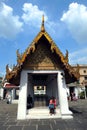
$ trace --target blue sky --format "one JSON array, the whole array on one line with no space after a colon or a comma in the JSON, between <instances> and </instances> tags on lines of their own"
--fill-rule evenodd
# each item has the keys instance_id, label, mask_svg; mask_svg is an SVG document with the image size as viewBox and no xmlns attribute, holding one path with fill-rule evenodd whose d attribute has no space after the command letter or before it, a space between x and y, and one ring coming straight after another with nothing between
<instances>
[{"instance_id":1,"label":"blue sky","mask_svg":"<svg viewBox=\"0 0 87 130\"><path fill-rule=\"evenodd\" d=\"M85 0L54 0L56 1L51 0L47 1L48 0L0 0L0 74L5 74L5 70L7 63L11 68L13 64L16 64L16 51L18 48L20 53L23 53L38 33L40 30L42 16L44 13L45 21L45 28L46 30L57 45L64 55L67 49L69 52L69 63L72 64L87 64L87 1Z\"/></svg>"}]
</instances>

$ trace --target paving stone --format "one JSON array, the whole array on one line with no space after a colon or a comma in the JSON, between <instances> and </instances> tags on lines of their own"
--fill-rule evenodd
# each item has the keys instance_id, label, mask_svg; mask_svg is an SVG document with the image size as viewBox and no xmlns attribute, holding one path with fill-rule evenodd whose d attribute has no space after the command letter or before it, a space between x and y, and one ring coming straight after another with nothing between
<instances>
[{"instance_id":1,"label":"paving stone","mask_svg":"<svg viewBox=\"0 0 87 130\"><path fill-rule=\"evenodd\" d=\"M67 126L65 123L65 122L61 123L57 123L56 125L52 125L53 130L67 130L68 127Z\"/></svg>"},{"instance_id":2,"label":"paving stone","mask_svg":"<svg viewBox=\"0 0 87 130\"><path fill-rule=\"evenodd\" d=\"M29 126L30 124L30 120L25 120L23 121L17 121L17 125L19 126L20 125L24 125Z\"/></svg>"},{"instance_id":3,"label":"paving stone","mask_svg":"<svg viewBox=\"0 0 87 130\"><path fill-rule=\"evenodd\" d=\"M7 129L10 130L22 130L23 126L11 126Z\"/></svg>"},{"instance_id":4,"label":"paving stone","mask_svg":"<svg viewBox=\"0 0 87 130\"><path fill-rule=\"evenodd\" d=\"M40 119L36 120L36 119L23 120L18 121L17 118L17 105L11 104L9 105L5 103L7 102L1 101L0 102L0 130L87 130L87 99L85 100L79 100L76 102L69 102L69 105L71 109L73 112L73 119L65 120L67 119Z\"/></svg>"},{"instance_id":5,"label":"paving stone","mask_svg":"<svg viewBox=\"0 0 87 130\"><path fill-rule=\"evenodd\" d=\"M8 119L10 122L17 121L16 116L15 118L11 117L8 118Z\"/></svg>"},{"instance_id":6,"label":"paving stone","mask_svg":"<svg viewBox=\"0 0 87 130\"><path fill-rule=\"evenodd\" d=\"M5 125L17 125L17 122L13 121L8 122L10 121L6 122Z\"/></svg>"},{"instance_id":7,"label":"paving stone","mask_svg":"<svg viewBox=\"0 0 87 130\"><path fill-rule=\"evenodd\" d=\"M37 127L35 126L24 126L23 130L37 130ZM47 130L47 129L46 128L46 130Z\"/></svg>"},{"instance_id":8,"label":"paving stone","mask_svg":"<svg viewBox=\"0 0 87 130\"><path fill-rule=\"evenodd\" d=\"M50 119L48 120L44 119L46 120L42 120L42 124L44 125L51 124L55 124L55 119L51 119L50 121Z\"/></svg>"},{"instance_id":9,"label":"paving stone","mask_svg":"<svg viewBox=\"0 0 87 130\"><path fill-rule=\"evenodd\" d=\"M68 127L65 127L69 129L73 129L73 130L78 128L79 129L80 129L82 124L81 124L77 122L66 122L66 126Z\"/></svg>"},{"instance_id":10,"label":"paving stone","mask_svg":"<svg viewBox=\"0 0 87 130\"><path fill-rule=\"evenodd\" d=\"M6 126L1 126L0 124L0 130L8 130L8 127Z\"/></svg>"},{"instance_id":11,"label":"paving stone","mask_svg":"<svg viewBox=\"0 0 87 130\"><path fill-rule=\"evenodd\" d=\"M4 117L0 117L0 121L4 121L3 120L5 121L9 118L6 116L2 116Z\"/></svg>"},{"instance_id":12,"label":"paving stone","mask_svg":"<svg viewBox=\"0 0 87 130\"><path fill-rule=\"evenodd\" d=\"M38 130L51 130L52 129L50 125L38 125ZM54 128L54 130L55 130L55 129Z\"/></svg>"},{"instance_id":13,"label":"paving stone","mask_svg":"<svg viewBox=\"0 0 87 130\"><path fill-rule=\"evenodd\" d=\"M4 123L5 122L1 122L0 120L0 125L1 127Z\"/></svg>"},{"instance_id":14,"label":"paving stone","mask_svg":"<svg viewBox=\"0 0 87 130\"><path fill-rule=\"evenodd\" d=\"M41 123L40 120L31 120L30 123L30 125L36 125Z\"/></svg>"}]
</instances>

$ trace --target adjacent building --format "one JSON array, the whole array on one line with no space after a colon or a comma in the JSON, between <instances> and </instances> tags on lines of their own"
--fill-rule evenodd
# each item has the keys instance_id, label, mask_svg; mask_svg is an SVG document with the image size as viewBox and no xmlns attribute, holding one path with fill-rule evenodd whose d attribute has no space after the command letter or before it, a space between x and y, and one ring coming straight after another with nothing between
<instances>
[{"instance_id":1,"label":"adjacent building","mask_svg":"<svg viewBox=\"0 0 87 130\"><path fill-rule=\"evenodd\" d=\"M87 65L83 64L84 65L78 64L80 65L72 65L72 66L74 70L78 70L78 71L80 75L80 76L77 81L70 84L67 84L67 91L69 94L70 95L72 94L70 93L75 93L77 98L83 98L83 99L87 98Z\"/></svg>"}]
</instances>

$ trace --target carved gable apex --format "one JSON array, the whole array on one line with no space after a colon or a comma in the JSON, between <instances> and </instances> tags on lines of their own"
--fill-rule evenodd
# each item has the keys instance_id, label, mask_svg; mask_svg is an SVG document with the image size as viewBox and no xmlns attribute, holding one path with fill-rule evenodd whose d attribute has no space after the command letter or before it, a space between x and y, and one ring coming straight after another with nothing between
<instances>
[{"instance_id":1,"label":"carved gable apex","mask_svg":"<svg viewBox=\"0 0 87 130\"><path fill-rule=\"evenodd\" d=\"M38 70L36 69L41 70L59 70L61 68L59 64L58 63L58 59L56 59L55 54L51 51L50 47L51 49L51 46L45 36L44 35L37 41L39 42L35 45L35 49L36 48L34 52L29 55L28 56L26 59L26 61L24 63L24 67L22 68L27 69L29 69Z\"/></svg>"},{"instance_id":2,"label":"carved gable apex","mask_svg":"<svg viewBox=\"0 0 87 130\"><path fill-rule=\"evenodd\" d=\"M21 57L20 65L21 63L22 65L25 60L27 56L28 55L32 52L33 54L36 49L36 45L37 45L39 40L43 37L45 37L45 39L49 42L47 44L51 45L50 46L50 48L49 48L53 54L54 51L57 55L59 55L61 59L61 60L63 63L67 63L68 61L66 57L67 56L64 56L60 50L56 45L52 39L46 31L42 32L41 30L30 45L25 51ZM44 43L43 42L43 44L44 44ZM18 59L18 61L19 61L19 60Z\"/></svg>"}]
</instances>

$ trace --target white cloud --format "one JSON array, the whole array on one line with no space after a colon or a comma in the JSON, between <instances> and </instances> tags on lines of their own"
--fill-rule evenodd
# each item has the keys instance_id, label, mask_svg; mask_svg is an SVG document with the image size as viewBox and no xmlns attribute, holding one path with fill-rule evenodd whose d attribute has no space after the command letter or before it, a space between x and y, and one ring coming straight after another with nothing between
<instances>
[{"instance_id":1,"label":"white cloud","mask_svg":"<svg viewBox=\"0 0 87 130\"><path fill-rule=\"evenodd\" d=\"M84 64L82 63L87 64L87 48L83 48L83 49L78 50L69 54L69 58L70 64L74 64L78 63L79 64Z\"/></svg>"},{"instance_id":2,"label":"white cloud","mask_svg":"<svg viewBox=\"0 0 87 130\"><path fill-rule=\"evenodd\" d=\"M41 10L37 5L33 5L32 3L25 3L23 6L23 10L24 12L22 16L22 18L24 21L24 23L29 25L29 27L32 27L32 25L35 29L40 28L41 24L41 19L43 14L44 15L45 23L45 27L47 31L51 36L52 33L52 35L55 39L62 36L63 31L64 33L64 29L65 28L61 27L61 23L58 21L54 22L56 21L53 21L49 20L49 19L45 11ZM57 34L56 32L57 29Z\"/></svg>"},{"instance_id":3,"label":"white cloud","mask_svg":"<svg viewBox=\"0 0 87 130\"><path fill-rule=\"evenodd\" d=\"M81 4L75 3L71 3L69 6L69 7L68 11L64 13L61 19L61 21L65 22L67 25L72 35L72 36L77 42L82 43L87 43L87 7Z\"/></svg>"},{"instance_id":4,"label":"white cloud","mask_svg":"<svg viewBox=\"0 0 87 130\"><path fill-rule=\"evenodd\" d=\"M21 30L22 32L22 27L23 23L19 21L19 16L14 16L13 13L13 9L9 6L5 5L7 4L1 3L0 4L0 37L9 38L15 37Z\"/></svg>"},{"instance_id":5,"label":"white cloud","mask_svg":"<svg viewBox=\"0 0 87 130\"><path fill-rule=\"evenodd\" d=\"M41 23L41 20L43 14L45 18L45 20L46 22L48 18L45 12L44 11L39 9L37 5L32 5L32 3L25 3L23 6L23 10L24 12L22 16L22 18L26 24L28 24L36 27L40 27Z\"/></svg>"}]
</instances>

